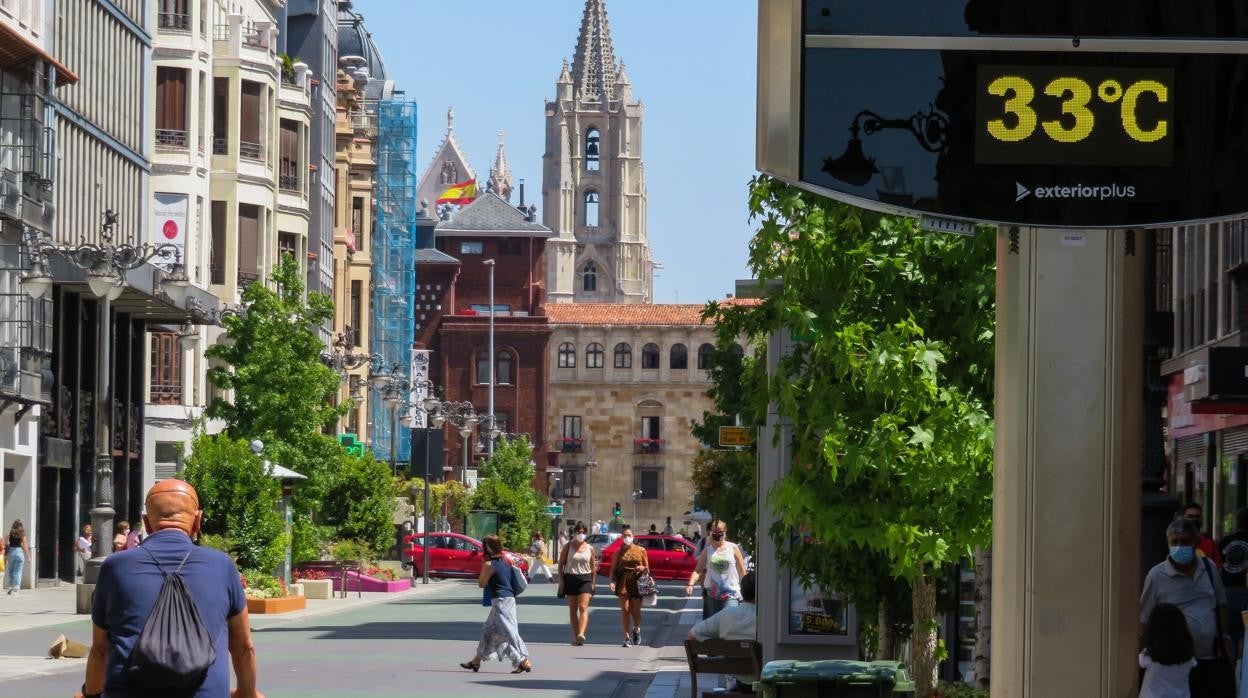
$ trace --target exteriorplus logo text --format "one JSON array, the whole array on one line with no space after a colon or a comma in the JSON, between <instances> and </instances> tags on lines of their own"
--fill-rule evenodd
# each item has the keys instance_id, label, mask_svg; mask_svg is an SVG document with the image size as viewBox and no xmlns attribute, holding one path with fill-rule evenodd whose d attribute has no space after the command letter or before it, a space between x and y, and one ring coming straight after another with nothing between
<instances>
[{"instance_id":1,"label":"exteriorplus logo text","mask_svg":"<svg viewBox=\"0 0 1248 698\"><path fill-rule=\"evenodd\" d=\"M1129 199L1136 197L1136 190L1135 186L1114 184L1102 185L1090 185L1078 184L1070 186L1058 186L1038 187L1031 189L1021 184L1016 182L1016 201L1021 201L1028 196L1033 195L1037 198L1062 199L1095 199L1099 200L1120 199Z\"/></svg>"}]
</instances>

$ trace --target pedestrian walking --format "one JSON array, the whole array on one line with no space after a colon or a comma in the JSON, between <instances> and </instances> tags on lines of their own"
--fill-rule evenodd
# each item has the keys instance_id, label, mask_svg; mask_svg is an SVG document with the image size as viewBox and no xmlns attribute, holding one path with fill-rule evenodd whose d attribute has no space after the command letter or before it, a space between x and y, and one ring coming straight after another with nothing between
<instances>
[{"instance_id":1,"label":"pedestrian walking","mask_svg":"<svg viewBox=\"0 0 1248 698\"><path fill-rule=\"evenodd\" d=\"M621 532L621 545L615 552L611 567L609 588L618 597L621 614L621 623L624 634L623 647L640 644L640 633L642 598L638 583L641 576L649 572L649 563L647 551L635 543L632 528L626 526Z\"/></svg>"},{"instance_id":2,"label":"pedestrian walking","mask_svg":"<svg viewBox=\"0 0 1248 698\"><path fill-rule=\"evenodd\" d=\"M1200 533L1196 547L1198 555L1209 557L1217 568L1221 568L1222 560L1220 551L1213 539L1204 533L1203 522L1203 508L1198 502L1190 502L1178 511L1178 517L1193 521L1197 529Z\"/></svg>"},{"instance_id":3,"label":"pedestrian walking","mask_svg":"<svg viewBox=\"0 0 1248 698\"><path fill-rule=\"evenodd\" d=\"M704 590L703 619L709 618L728 605L736 605L741 599L741 580L746 574L745 561L738 545L727 540L727 526L722 520L712 522L709 533L709 539L702 551L686 588L686 595L691 595L700 578Z\"/></svg>"},{"instance_id":4,"label":"pedestrian walking","mask_svg":"<svg viewBox=\"0 0 1248 698\"><path fill-rule=\"evenodd\" d=\"M92 556L93 534L92 524L83 524L80 536L76 539L74 547L76 555L75 565L77 575L82 576L85 572L85 563Z\"/></svg>"},{"instance_id":5,"label":"pedestrian walking","mask_svg":"<svg viewBox=\"0 0 1248 698\"><path fill-rule=\"evenodd\" d=\"M573 539L560 550L558 561L558 568L560 576L558 596L567 600L571 630L573 637L572 644L576 646L584 645L589 618L589 608L596 586L597 552L593 545L586 542L588 528L582 523L577 523Z\"/></svg>"},{"instance_id":6,"label":"pedestrian walking","mask_svg":"<svg viewBox=\"0 0 1248 698\"><path fill-rule=\"evenodd\" d=\"M495 534L484 536L482 543L486 559L478 578L479 587L486 590L483 603L491 608L483 627L476 653L469 662L461 663L460 667L477 672L483 660L510 661L514 668L511 673L516 674L530 672L532 668L527 647L519 632L515 589L512 565L503 554L501 542Z\"/></svg>"},{"instance_id":7,"label":"pedestrian walking","mask_svg":"<svg viewBox=\"0 0 1248 698\"><path fill-rule=\"evenodd\" d=\"M142 698L155 695L178 695L187 698L265 698L257 689L256 659L241 576L232 559L223 552L195 545L192 539L200 533L203 517L196 490L187 482L167 478L154 485L147 494L144 522L149 534L138 552L107 556L101 566L92 604L93 635L82 689L76 698ZM165 668L152 658L135 651L153 638L146 626L165 588L165 577L179 577L199 618L155 630L155 636L161 640L178 642L183 663L193 657L204 658L193 651L203 646L192 641L200 632L210 638L215 652L197 686L185 691L156 691L148 686L158 679L144 668ZM238 681L233 693L230 689L230 664ZM132 663L132 656L147 660ZM166 644L157 648L173 652Z\"/></svg>"},{"instance_id":8,"label":"pedestrian walking","mask_svg":"<svg viewBox=\"0 0 1248 698\"><path fill-rule=\"evenodd\" d=\"M1187 518L1177 518L1167 527L1167 537L1170 553L1167 559L1152 568L1146 576L1140 600L1140 648L1144 648L1148 629L1147 625L1156 606L1163 603L1173 604L1181 610L1193 639L1193 653L1197 663L1190 673L1191 695L1200 698L1234 698L1236 688L1230 638L1227 630L1227 600L1220 578L1210 558L1195 554L1200 534L1196 522Z\"/></svg>"},{"instance_id":9,"label":"pedestrian walking","mask_svg":"<svg viewBox=\"0 0 1248 698\"><path fill-rule=\"evenodd\" d=\"M1139 698L1192 698L1189 675L1197 663L1193 651L1193 640L1182 611L1177 606L1167 603L1158 603L1153 609L1149 617L1144 639L1144 647L1139 656L1139 664L1144 673Z\"/></svg>"},{"instance_id":10,"label":"pedestrian walking","mask_svg":"<svg viewBox=\"0 0 1248 698\"><path fill-rule=\"evenodd\" d=\"M7 580L7 595L19 595L22 583L25 563L31 558L26 531L21 519L15 519L10 528L5 547L5 573Z\"/></svg>"}]
</instances>

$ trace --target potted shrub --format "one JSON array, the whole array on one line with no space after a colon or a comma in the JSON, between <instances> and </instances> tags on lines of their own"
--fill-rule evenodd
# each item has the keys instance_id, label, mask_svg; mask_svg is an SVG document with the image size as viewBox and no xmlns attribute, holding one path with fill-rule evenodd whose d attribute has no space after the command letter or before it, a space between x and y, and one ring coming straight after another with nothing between
<instances>
[{"instance_id":1,"label":"potted shrub","mask_svg":"<svg viewBox=\"0 0 1248 698\"><path fill-rule=\"evenodd\" d=\"M267 574L249 570L241 573L249 613L262 614L283 613L305 609L307 600L302 596L290 596L283 581Z\"/></svg>"}]
</instances>

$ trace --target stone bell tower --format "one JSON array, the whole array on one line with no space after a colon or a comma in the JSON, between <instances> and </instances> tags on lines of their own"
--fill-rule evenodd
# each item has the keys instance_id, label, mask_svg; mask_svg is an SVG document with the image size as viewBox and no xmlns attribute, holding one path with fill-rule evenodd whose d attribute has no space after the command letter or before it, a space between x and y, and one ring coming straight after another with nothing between
<instances>
[{"instance_id":1,"label":"stone bell tower","mask_svg":"<svg viewBox=\"0 0 1248 698\"><path fill-rule=\"evenodd\" d=\"M556 84L556 98L546 103L546 148L543 160L543 223L555 233L546 244L546 275L549 302L650 303L653 299L654 264L647 235L647 196L641 150L644 106L635 98L623 63L616 62L604 0L587 0L572 64L565 60Z\"/></svg>"}]
</instances>

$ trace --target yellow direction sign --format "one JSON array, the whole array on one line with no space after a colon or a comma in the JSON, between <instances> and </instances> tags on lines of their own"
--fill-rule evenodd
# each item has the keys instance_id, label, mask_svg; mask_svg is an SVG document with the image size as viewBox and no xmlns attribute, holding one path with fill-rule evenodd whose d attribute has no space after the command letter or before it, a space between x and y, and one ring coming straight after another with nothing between
<instances>
[{"instance_id":1,"label":"yellow direction sign","mask_svg":"<svg viewBox=\"0 0 1248 698\"><path fill-rule=\"evenodd\" d=\"M750 431L748 427L726 426L721 426L719 429L719 445L722 447L729 447L748 446L750 443Z\"/></svg>"}]
</instances>

